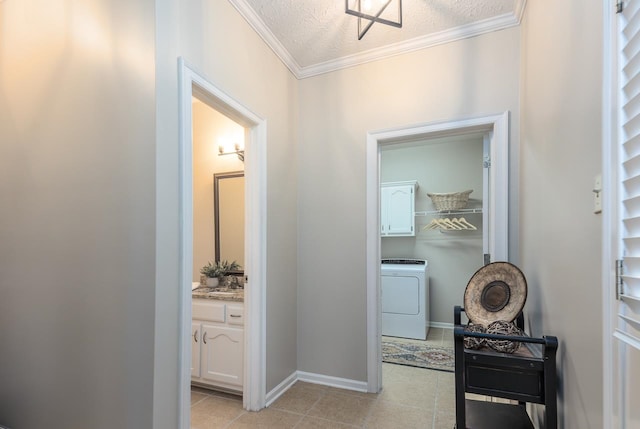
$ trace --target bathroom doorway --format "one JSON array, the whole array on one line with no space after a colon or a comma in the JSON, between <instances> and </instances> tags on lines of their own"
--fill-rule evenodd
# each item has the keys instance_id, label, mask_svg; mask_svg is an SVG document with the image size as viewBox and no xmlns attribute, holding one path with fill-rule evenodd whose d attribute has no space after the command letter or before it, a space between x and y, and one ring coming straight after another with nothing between
<instances>
[{"instance_id":1,"label":"bathroom doorway","mask_svg":"<svg viewBox=\"0 0 640 429\"><path fill-rule=\"evenodd\" d=\"M193 286L202 282L201 268L211 262L224 261L237 263L240 267L234 270L234 274L243 274L245 265L244 245L245 221L245 185L244 176L245 128L203 101L199 99L196 91L192 104L193 190Z\"/></svg>"},{"instance_id":2,"label":"bathroom doorway","mask_svg":"<svg viewBox=\"0 0 640 429\"><path fill-rule=\"evenodd\" d=\"M368 391L379 392L382 386L382 328L381 277L382 241L380 233L380 193L382 149L394 145L404 145L408 147L420 141L436 141L441 138L458 138L465 135L477 137L478 150L483 154L480 161L490 167L482 170L483 184L481 205L483 211L481 225L475 233L481 229L480 238L484 250L476 255L480 260L478 267L485 262L483 254L489 254L487 261L508 260L508 171L509 113L476 118L454 120L369 133L367 139L367 328L368 350ZM442 326L447 326L446 315L447 308L443 308ZM449 311L453 320L453 303ZM420 222L416 222L416 228L420 228Z\"/></svg>"},{"instance_id":3,"label":"bathroom doorway","mask_svg":"<svg viewBox=\"0 0 640 429\"><path fill-rule=\"evenodd\" d=\"M266 122L217 87L179 58L180 163L180 225L180 306L181 310L180 331L180 425L181 429L190 429L191 369L191 346L192 292L194 273L194 155L193 138L194 98L212 108L242 127L244 134L245 213L244 236L245 259L244 264L245 285L244 310L246 315L244 325L244 342L243 407L248 410L259 410L265 406L265 370L266 362L264 342L266 274L266 151Z\"/></svg>"}]
</instances>

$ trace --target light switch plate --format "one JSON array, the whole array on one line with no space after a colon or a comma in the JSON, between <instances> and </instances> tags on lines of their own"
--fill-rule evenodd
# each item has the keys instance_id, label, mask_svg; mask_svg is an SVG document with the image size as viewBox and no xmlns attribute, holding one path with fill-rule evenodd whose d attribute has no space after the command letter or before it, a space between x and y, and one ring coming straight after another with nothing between
<instances>
[{"instance_id":1,"label":"light switch plate","mask_svg":"<svg viewBox=\"0 0 640 429\"><path fill-rule=\"evenodd\" d=\"M602 176L603 175L599 174L595 176L593 192L594 194L594 214L598 214L602 212L602 198L601 194L602 190Z\"/></svg>"}]
</instances>

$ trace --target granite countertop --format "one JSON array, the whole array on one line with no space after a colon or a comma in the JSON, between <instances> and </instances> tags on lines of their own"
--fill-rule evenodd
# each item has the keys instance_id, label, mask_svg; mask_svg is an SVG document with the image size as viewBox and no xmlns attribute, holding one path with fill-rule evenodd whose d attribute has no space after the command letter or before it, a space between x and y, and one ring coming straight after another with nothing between
<instances>
[{"instance_id":1,"label":"granite countertop","mask_svg":"<svg viewBox=\"0 0 640 429\"><path fill-rule=\"evenodd\" d=\"M200 286L192 290L192 298L197 299L209 299L239 302L244 302L244 289L241 288L233 289L221 287L214 287Z\"/></svg>"}]
</instances>

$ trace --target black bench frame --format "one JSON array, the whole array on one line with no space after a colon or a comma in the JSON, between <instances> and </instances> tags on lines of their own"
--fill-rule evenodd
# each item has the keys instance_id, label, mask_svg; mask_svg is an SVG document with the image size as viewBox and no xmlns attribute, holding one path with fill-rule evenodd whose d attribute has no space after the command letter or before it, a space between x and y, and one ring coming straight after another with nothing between
<instances>
[{"instance_id":1,"label":"black bench frame","mask_svg":"<svg viewBox=\"0 0 640 429\"><path fill-rule=\"evenodd\" d=\"M456 428L491 429L534 429L525 407L527 402L545 405L544 421L546 429L557 429L557 392L556 355L558 344L557 338L553 336L545 336L538 338L523 336L510 336L470 332L465 332L461 320L462 307L454 306L455 392L456 400ZM464 336L478 338L511 340L520 342L532 352L532 356L525 356L496 352L487 348L479 350L464 349ZM464 397L466 392L518 401L517 405L468 400ZM524 329L524 318L521 312L516 321L518 328Z\"/></svg>"}]
</instances>

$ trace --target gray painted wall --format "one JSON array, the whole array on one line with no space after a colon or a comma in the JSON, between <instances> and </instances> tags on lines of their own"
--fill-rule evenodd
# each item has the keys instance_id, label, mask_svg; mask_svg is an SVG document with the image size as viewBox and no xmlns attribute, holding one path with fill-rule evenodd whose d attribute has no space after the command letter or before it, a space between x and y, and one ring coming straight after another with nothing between
<instances>
[{"instance_id":1,"label":"gray painted wall","mask_svg":"<svg viewBox=\"0 0 640 429\"><path fill-rule=\"evenodd\" d=\"M416 195L415 211L434 211L435 207L427 194L431 192L453 192L472 189L468 208L482 208L483 192L483 135L468 135L435 139L407 144L383 146L381 153L380 175L381 183L408 180L418 180L419 186ZM383 237L381 241L381 252L383 259L400 257L424 259L428 261L430 285L429 304L431 321L452 324L452 309L454 305L461 305L468 280L483 264L482 231L482 214L470 214L462 216L477 227L477 231L457 231L423 230L436 216L416 216L416 235L412 237Z\"/></svg>"},{"instance_id":2,"label":"gray painted wall","mask_svg":"<svg viewBox=\"0 0 640 429\"><path fill-rule=\"evenodd\" d=\"M157 256L156 343L154 417L157 427L175 428L177 379L178 357L178 307L179 194L177 58L181 56L194 68L230 96L267 121L267 233L266 374L266 389L271 390L297 369L297 252L297 148L298 82L257 34L227 1L210 1L200 0L185 2L171 0L157 4L157 121L158 127L157 150L157 239L159 243Z\"/></svg>"},{"instance_id":3,"label":"gray painted wall","mask_svg":"<svg viewBox=\"0 0 640 429\"><path fill-rule=\"evenodd\" d=\"M367 131L511 111L512 144L517 145L520 29L512 28L371 63L300 81L300 124L298 196L298 370L362 381L366 380L366 293L365 238L366 201L365 148Z\"/></svg>"},{"instance_id":4,"label":"gray painted wall","mask_svg":"<svg viewBox=\"0 0 640 429\"><path fill-rule=\"evenodd\" d=\"M154 341L155 252L155 157L154 0L129 2L91 1L46 2L27 0L0 2L1 29L0 66L0 198L2 205L0 227L0 424L15 428L148 428L152 426Z\"/></svg>"},{"instance_id":5,"label":"gray painted wall","mask_svg":"<svg viewBox=\"0 0 640 429\"><path fill-rule=\"evenodd\" d=\"M601 171L602 2L595 0L571 0L554 4L551 14L548 2L528 2L523 25L522 49L523 53L521 147L521 266L529 282L529 295L525 310L533 334L557 335L560 342L558 361L560 381L559 407L561 428L602 428L602 372L601 237L601 216L593 214L593 177Z\"/></svg>"}]
</instances>

